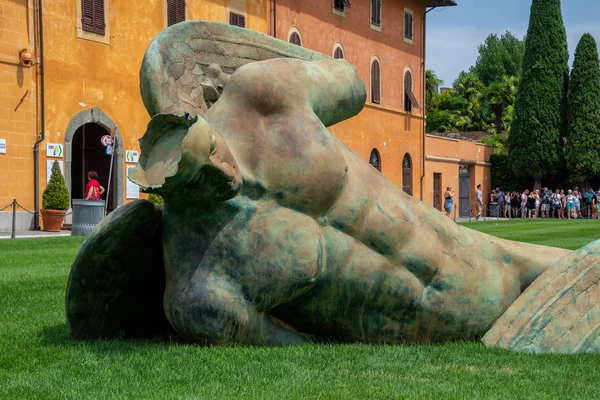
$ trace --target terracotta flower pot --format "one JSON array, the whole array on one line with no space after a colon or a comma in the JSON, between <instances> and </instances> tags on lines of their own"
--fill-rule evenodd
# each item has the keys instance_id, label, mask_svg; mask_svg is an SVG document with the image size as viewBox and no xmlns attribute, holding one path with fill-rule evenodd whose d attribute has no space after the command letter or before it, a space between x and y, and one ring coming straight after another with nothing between
<instances>
[{"instance_id":1,"label":"terracotta flower pot","mask_svg":"<svg viewBox=\"0 0 600 400\"><path fill-rule=\"evenodd\" d=\"M59 210L41 209L40 211L42 218L43 231L54 232L60 232L66 212L66 210Z\"/></svg>"}]
</instances>

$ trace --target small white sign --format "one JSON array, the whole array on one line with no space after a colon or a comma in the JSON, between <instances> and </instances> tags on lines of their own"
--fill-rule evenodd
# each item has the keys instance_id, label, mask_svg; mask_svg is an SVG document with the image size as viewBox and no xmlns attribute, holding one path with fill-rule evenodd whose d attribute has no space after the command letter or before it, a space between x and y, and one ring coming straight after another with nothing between
<instances>
[{"instance_id":1,"label":"small white sign","mask_svg":"<svg viewBox=\"0 0 600 400\"><path fill-rule=\"evenodd\" d=\"M47 183L48 183L51 177L52 167L55 161L53 160L47 160ZM62 160L60 161L56 160L58 161L60 170L64 177L63 161Z\"/></svg>"},{"instance_id":2,"label":"small white sign","mask_svg":"<svg viewBox=\"0 0 600 400\"><path fill-rule=\"evenodd\" d=\"M127 166L127 172L126 177L127 175L126 192L126 198L129 199L139 199L139 186L131 181L128 177L129 177L129 170L135 166Z\"/></svg>"},{"instance_id":3,"label":"small white sign","mask_svg":"<svg viewBox=\"0 0 600 400\"><path fill-rule=\"evenodd\" d=\"M6 154L7 149L6 140L7 139L0 139L0 154Z\"/></svg>"},{"instance_id":4,"label":"small white sign","mask_svg":"<svg viewBox=\"0 0 600 400\"><path fill-rule=\"evenodd\" d=\"M129 163L137 163L138 161L138 151L130 150L126 150L126 162Z\"/></svg>"},{"instance_id":5,"label":"small white sign","mask_svg":"<svg viewBox=\"0 0 600 400\"><path fill-rule=\"evenodd\" d=\"M47 147L46 152L47 157L53 157L62 158L63 156L63 145L61 144L47 143Z\"/></svg>"}]
</instances>

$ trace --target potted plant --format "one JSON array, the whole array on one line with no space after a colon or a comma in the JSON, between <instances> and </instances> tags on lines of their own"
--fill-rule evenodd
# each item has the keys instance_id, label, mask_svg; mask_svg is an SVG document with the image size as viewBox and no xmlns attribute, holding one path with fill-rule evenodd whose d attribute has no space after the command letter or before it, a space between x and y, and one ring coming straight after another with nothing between
<instances>
[{"instance_id":1,"label":"potted plant","mask_svg":"<svg viewBox=\"0 0 600 400\"><path fill-rule=\"evenodd\" d=\"M43 193L42 198L42 207L41 212L44 231L59 232L62 226L65 214L69 207L70 203L70 199L69 192L57 161L55 161L52 167L50 180Z\"/></svg>"}]
</instances>

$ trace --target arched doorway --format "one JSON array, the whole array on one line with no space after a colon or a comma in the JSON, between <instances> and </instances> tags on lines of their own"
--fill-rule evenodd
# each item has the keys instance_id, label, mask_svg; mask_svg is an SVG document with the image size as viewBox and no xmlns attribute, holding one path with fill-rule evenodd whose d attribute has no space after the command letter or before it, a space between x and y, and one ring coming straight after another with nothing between
<instances>
[{"instance_id":1,"label":"arched doorway","mask_svg":"<svg viewBox=\"0 0 600 400\"><path fill-rule=\"evenodd\" d=\"M369 159L369 164L371 165L380 172L381 172L381 161L379 152L375 147L371 152Z\"/></svg>"},{"instance_id":2,"label":"arched doorway","mask_svg":"<svg viewBox=\"0 0 600 400\"><path fill-rule=\"evenodd\" d=\"M108 191L102 197L103 200L107 200L107 211L109 212L115 209L117 205L115 199L116 188L114 176L110 179L110 191L108 190L109 186L109 175L111 171L111 155L106 153L106 147L101 144L101 140L102 136L110 134L108 130L102 126L96 123L89 123L83 125L76 130L72 140L72 150L70 170L71 172L71 199L81 199L85 198L85 187L87 183L87 173L90 171L96 171L98 175L97 181ZM114 174L114 168L112 172Z\"/></svg>"},{"instance_id":3,"label":"arched doorway","mask_svg":"<svg viewBox=\"0 0 600 400\"><path fill-rule=\"evenodd\" d=\"M404 156L402 163L402 189L408 194L412 196L412 163L410 155L407 152Z\"/></svg>"},{"instance_id":4,"label":"arched doorway","mask_svg":"<svg viewBox=\"0 0 600 400\"><path fill-rule=\"evenodd\" d=\"M82 166L81 161L73 163L73 150L75 145L80 146L80 144L75 144L74 139L76 135L84 125L89 125L86 128L86 140L91 143L87 136L90 131L92 125L96 125L103 129L105 134L109 132L114 132L114 146L113 167L109 203L112 196L112 205L114 208L123 205L124 198L123 194L124 190L123 151L123 142L120 130L114 122L104 113L96 107L81 111L73 117L69 123L65 132L65 180L73 198L80 198L82 189L77 189L80 179L79 177L73 188L73 172L87 174L87 171L81 170ZM66 223L70 223L70 214L67 218ZM100 145L99 138L97 143ZM111 158L107 154L106 157Z\"/></svg>"}]
</instances>

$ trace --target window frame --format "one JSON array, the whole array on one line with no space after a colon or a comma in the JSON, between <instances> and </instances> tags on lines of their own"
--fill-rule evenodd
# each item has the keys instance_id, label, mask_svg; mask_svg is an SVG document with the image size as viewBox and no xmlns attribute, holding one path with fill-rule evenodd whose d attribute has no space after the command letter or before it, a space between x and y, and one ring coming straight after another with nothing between
<instances>
[{"instance_id":1,"label":"window frame","mask_svg":"<svg viewBox=\"0 0 600 400\"><path fill-rule=\"evenodd\" d=\"M92 41L99 43L110 45L110 37L111 39L110 30L110 0L104 0L104 34L100 34L95 32L89 31L83 29L83 24L82 20L83 16L83 0L76 0L76 13L77 11L76 19L77 17L76 26L77 38Z\"/></svg>"},{"instance_id":2,"label":"window frame","mask_svg":"<svg viewBox=\"0 0 600 400\"><path fill-rule=\"evenodd\" d=\"M236 26L247 29L248 25L248 22L247 13L234 9L228 9L227 12L227 19L226 23L229 25ZM232 14L235 14L238 18L238 20L240 16L244 18L244 26L240 26L239 24L232 24L231 22L232 18Z\"/></svg>"},{"instance_id":3,"label":"window frame","mask_svg":"<svg viewBox=\"0 0 600 400\"><path fill-rule=\"evenodd\" d=\"M337 50L339 49L342 55L342 57L337 59L345 59L345 53L343 47L340 42L336 42L334 45L332 55L332 56L335 60L336 58L335 55Z\"/></svg>"},{"instance_id":4,"label":"window frame","mask_svg":"<svg viewBox=\"0 0 600 400\"><path fill-rule=\"evenodd\" d=\"M299 30L296 26L293 26L289 29L288 34L288 42L291 43L298 45L299 47L303 47L303 39L301 34ZM300 42L301 43L297 44L291 41L292 38L294 34L297 35L298 38Z\"/></svg>"},{"instance_id":5,"label":"window frame","mask_svg":"<svg viewBox=\"0 0 600 400\"><path fill-rule=\"evenodd\" d=\"M407 66L404 71L403 80L403 111L407 113L412 113L414 109L420 109L420 106L413 91L414 83L413 75L411 69ZM410 78L410 87L407 88L406 81L408 75Z\"/></svg>"},{"instance_id":6,"label":"window frame","mask_svg":"<svg viewBox=\"0 0 600 400\"><path fill-rule=\"evenodd\" d=\"M370 28L376 31L381 32L382 30L382 0L370 0ZM379 6L379 24L375 24L374 21L374 14L373 16L374 4L376 2L378 2Z\"/></svg>"},{"instance_id":7,"label":"window frame","mask_svg":"<svg viewBox=\"0 0 600 400\"><path fill-rule=\"evenodd\" d=\"M381 64L378 57L374 56L371 60L370 69L370 102L373 104L381 105ZM373 91L374 86L373 67L377 62L378 70L377 92ZM377 93L377 99L373 94Z\"/></svg>"},{"instance_id":8,"label":"window frame","mask_svg":"<svg viewBox=\"0 0 600 400\"><path fill-rule=\"evenodd\" d=\"M403 36L404 42L411 44L413 44L414 40L414 12L412 9L405 7L404 10L403 31ZM411 15L410 22L411 20L410 28L410 32L411 36L407 38L407 15Z\"/></svg>"},{"instance_id":9,"label":"window frame","mask_svg":"<svg viewBox=\"0 0 600 400\"><path fill-rule=\"evenodd\" d=\"M370 165L377 170L377 171L382 172L382 162L381 155L378 149L377 148L373 148L370 153L368 163L369 161L369 165ZM378 163L378 165L377 166L373 165L371 161L373 157L374 154L376 158Z\"/></svg>"},{"instance_id":10,"label":"window frame","mask_svg":"<svg viewBox=\"0 0 600 400\"><path fill-rule=\"evenodd\" d=\"M346 14L346 8L350 8L351 7L349 1L350 0L332 0L332 13L342 17L345 18ZM336 1L337 1L342 4L342 7L336 7Z\"/></svg>"},{"instance_id":11,"label":"window frame","mask_svg":"<svg viewBox=\"0 0 600 400\"><path fill-rule=\"evenodd\" d=\"M164 5L165 3L165 9L164 7L165 13L164 12L165 18L165 26L168 27L180 22L182 22L188 20L188 9L186 0L180 0L183 1L184 13L184 20L175 22L174 24L169 25L169 1L171 0L165 0Z\"/></svg>"}]
</instances>

